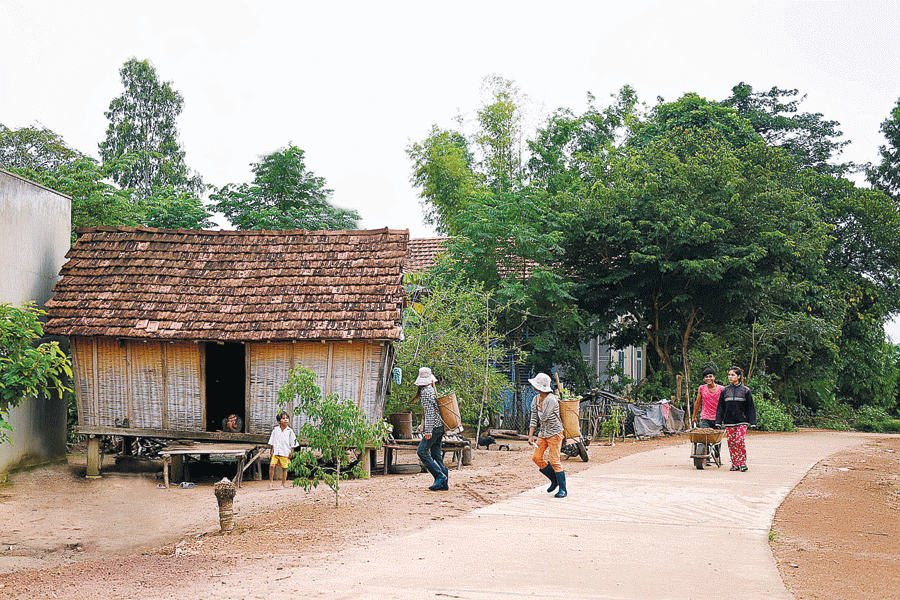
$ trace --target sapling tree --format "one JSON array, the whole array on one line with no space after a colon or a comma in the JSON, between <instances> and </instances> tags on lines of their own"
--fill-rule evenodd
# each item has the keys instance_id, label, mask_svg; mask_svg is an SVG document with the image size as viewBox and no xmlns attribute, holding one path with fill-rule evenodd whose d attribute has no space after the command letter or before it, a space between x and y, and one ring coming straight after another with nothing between
<instances>
[{"instance_id":1,"label":"sapling tree","mask_svg":"<svg viewBox=\"0 0 900 600\"><path fill-rule=\"evenodd\" d=\"M363 454L366 447L379 447L387 427L382 423L370 424L365 415L352 400L340 399L336 393L324 396L315 382L315 372L301 365L293 369L286 382L278 392L278 403L286 410L293 409L305 415L307 420L297 432L298 437L306 444L292 456L291 470L297 474L294 484L308 491L323 483L334 491L336 509L339 505L339 486L341 481L349 478L351 474L357 477L365 475L359 465L349 466L348 451L353 450Z\"/></svg>"},{"instance_id":2,"label":"sapling tree","mask_svg":"<svg viewBox=\"0 0 900 600\"><path fill-rule=\"evenodd\" d=\"M9 440L7 431L13 431L8 421L8 411L22 402L25 398L36 397L51 391L61 395L66 391L71 391L65 384L65 377L72 377L71 364L68 357L59 347L58 342L46 342L36 346L32 342L42 337L42 324L37 317L45 312L35 307L33 303L25 303L20 310L3 302L0 306L0 444Z\"/></svg>"}]
</instances>

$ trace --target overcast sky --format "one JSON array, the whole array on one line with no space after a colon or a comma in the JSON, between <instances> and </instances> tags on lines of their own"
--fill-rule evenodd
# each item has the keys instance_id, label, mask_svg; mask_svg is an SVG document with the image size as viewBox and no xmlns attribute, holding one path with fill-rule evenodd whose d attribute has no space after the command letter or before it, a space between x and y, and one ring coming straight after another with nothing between
<instances>
[{"instance_id":1,"label":"overcast sky","mask_svg":"<svg viewBox=\"0 0 900 600\"><path fill-rule=\"evenodd\" d=\"M808 96L801 108L840 122L849 145L843 158L859 162L875 161L883 138L878 130L900 95L900 1L857 2L682 2L678 1L582 2L354 2L158 0L149 4L101 0L0 0L0 123L13 128L39 123L61 135L70 146L95 156L108 122L102 113L122 90L118 70L128 58L151 59L162 80L170 81L186 100L178 123L188 165L212 185L251 181L250 162L291 142L306 151L306 164L334 190L333 203L359 210L364 228L408 228L414 238L433 234L423 222L417 191L409 184L410 165L404 151L409 142L423 139L432 124L450 127L456 114L471 115L481 102L481 79L492 72L515 81L543 116L562 106L583 112L587 91L601 104L627 83L651 106L659 96L672 101L689 91L719 101L741 80L760 90L795 87ZM889 332L900 342L900 326Z\"/></svg>"}]
</instances>

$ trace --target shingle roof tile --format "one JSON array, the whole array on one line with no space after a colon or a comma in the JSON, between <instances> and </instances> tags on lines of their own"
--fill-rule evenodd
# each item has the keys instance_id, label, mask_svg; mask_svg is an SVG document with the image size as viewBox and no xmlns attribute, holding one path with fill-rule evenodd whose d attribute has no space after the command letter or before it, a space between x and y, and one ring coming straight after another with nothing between
<instances>
[{"instance_id":1,"label":"shingle roof tile","mask_svg":"<svg viewBox=\"0 0 900 600\"><path fill-rule=\"evenodd\" d=\"M407 257L408 232L395 230L347 231L198 231L103 227L81 229L47 307L51 316L44 330L56 335L101 335L115 337L231 341L314 339L399 339L402 266Z\"/></svg>"}]
</instances>

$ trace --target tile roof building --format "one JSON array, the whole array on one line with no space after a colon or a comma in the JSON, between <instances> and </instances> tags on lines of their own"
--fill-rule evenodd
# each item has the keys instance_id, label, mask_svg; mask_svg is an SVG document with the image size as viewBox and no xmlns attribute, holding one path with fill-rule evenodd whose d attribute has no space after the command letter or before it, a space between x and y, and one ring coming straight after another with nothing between
<instances>
[{"instance_id":1,"label":"tile roof building","mask_svg":"<svg viewBox=\"0 0 900 600\"><path fill-rule=\"evenodd\" d=\"M408 232L384 229L368 231L194 231L141 228L93 228L80 230L48 305L47 332L70 337L81 434L216 440L257 441L267 438L279 408L276 394L296 365L311 367L322 391L354 400L372 422L381 420L395 342L401 337L402 267L408 252ZM236 412L246 424L241 434L220 432L223 417ZM292 424L298 428L306 417L294 413Z\"/></svg>"}]
</instances>

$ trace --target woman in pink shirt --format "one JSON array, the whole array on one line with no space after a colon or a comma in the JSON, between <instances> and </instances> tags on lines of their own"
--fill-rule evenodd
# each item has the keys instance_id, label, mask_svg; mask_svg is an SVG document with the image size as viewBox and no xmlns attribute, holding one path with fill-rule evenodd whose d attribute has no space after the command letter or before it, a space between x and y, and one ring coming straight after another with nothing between
<instances>
[{"instance_id":1,"label":"woman in pink shirt","mask_svg":"<svg viewBox=\"0 0 900 600\"><path fill-rule=\"evenodd\" d=\"M699 426L703 428L715 428L716 413L720 396L723 386L719 385L715 382L715 369L710 366L703 370L703 375L705 383L698 388L698 392L693 411L692 418L693 423L697 421L698 408L700 411L700 417ZM721 443L715 445L713 451L718 455L720 451Z\"/></svg>"}]
</instances>

